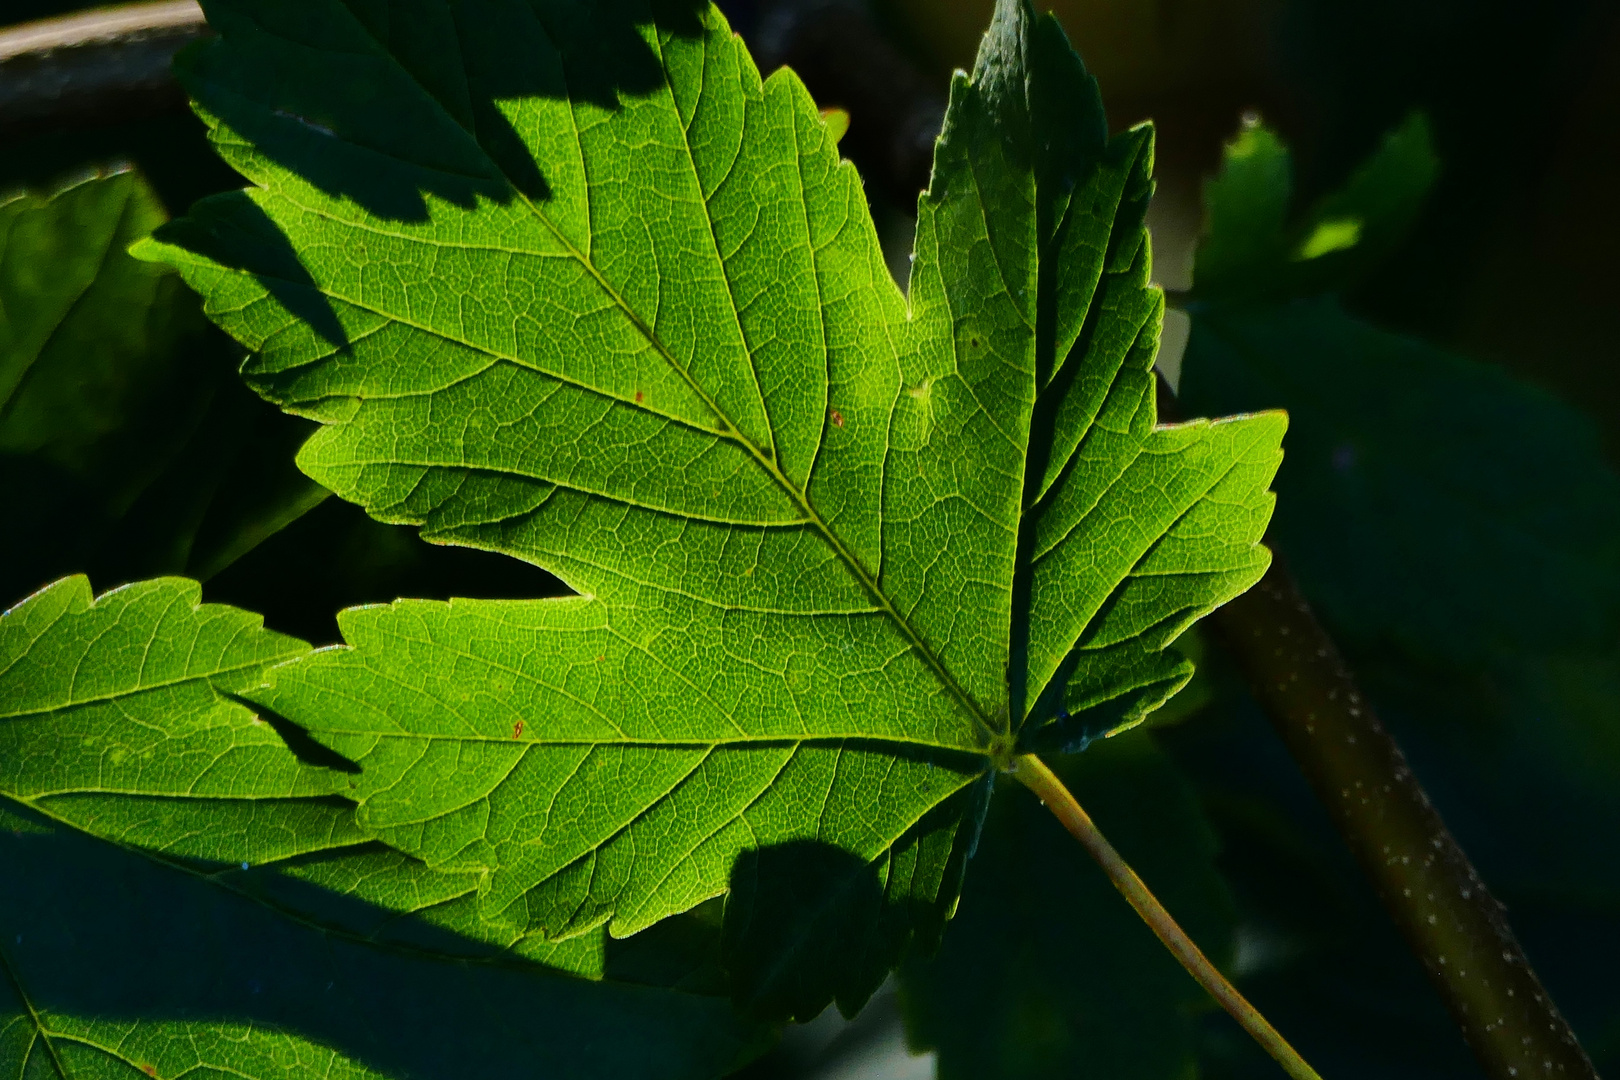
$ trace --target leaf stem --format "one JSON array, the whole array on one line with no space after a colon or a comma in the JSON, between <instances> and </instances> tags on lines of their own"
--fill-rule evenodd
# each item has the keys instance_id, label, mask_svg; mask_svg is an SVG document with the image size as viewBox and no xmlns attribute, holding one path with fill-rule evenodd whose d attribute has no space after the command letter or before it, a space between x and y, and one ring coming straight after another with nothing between
<instances>
[{"instance_id":1,"label":"leaf stem","mask_svg":"<svg viewBox=\"0 0 1620 1080\"><path fill-rule=\"evenodd\" d=\"M1035 794L1102 867L1118 890L1195 980L1296 1080L1322 1080L1297 1052L1207 958L1102 833L1059 778L1036 755L1026 754L1014 759L1012 774Z\"/></svg>"}]
</instances>

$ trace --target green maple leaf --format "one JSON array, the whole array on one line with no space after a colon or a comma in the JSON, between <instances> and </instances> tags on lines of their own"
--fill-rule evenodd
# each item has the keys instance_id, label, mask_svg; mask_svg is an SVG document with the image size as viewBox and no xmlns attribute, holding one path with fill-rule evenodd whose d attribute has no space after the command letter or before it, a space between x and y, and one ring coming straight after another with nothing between
<instances>
[{"instance_id":1,"label":"green maple leaf","mask_svg":"<svg viewBox=\"0 0 1620 1080\"><path fill-rule=\"evenodd\" d=\"M1186 681L1189 666L1161 650L1193 620L1259 578L1283 417L1275 414L1156 428L1152 364L1161 313L1141 217L1151 190L1151 131L1108 136L1095 86L1054 21L1003 1L972 76L958 76L919 218L909 298L887 274L858 178L792 72L762 78L717 11L699 4L427 4L397 18L387 8L226 0L206 6L219 38L187 56L181 71L223 157L257 186L207 201L136 253L177 266L218 323L254 351L243 374L262 395L323 425L298 456L308 474L385 521L419 524L428 539L501 551L551 570L580 595L541 601L403 602L344 614L346 645L280 666L254 697L360 767L348 782L362 830L438 871L476 875L480 919L560 941L602 926L625 937L732 888L726 940L744 998L802 1017L833 995L847 1011L865 998L911 933L933 934L951 909L990 777L1016 753L1083 742L1136 721Z\"/></svg>"},{"instance_id":2,"label":"green maple leaf","mask_svg":"<svg viewBox=\"0 0 1620 1080\"><path fill-rule=\"evenodd\" d=\"M763 1034L702 985L706 976L668 932L633 951L612 948L603 932L558 942L507 931L478 918L474 876L440 872L367 841L348 801L332 797L332 773L295 757L271 721L235 694L262 682L267 666L309 653L307 644L264 629L258 617L224 605L200 604L197 583L175 577L138 583L93 598L87 580L76 576L39 591L0 616L0 846L10 873L0 891L0 1062L31 1076L123 1076L149 1065L165 1078L208 1069L267 1079L307 1071L354 1077L504 1075L541 1066L560 1076L717 1074L758 1049ZM619 1044L610 1062L599 1057L609 1041Z\"/></svg>"}]
</instances>

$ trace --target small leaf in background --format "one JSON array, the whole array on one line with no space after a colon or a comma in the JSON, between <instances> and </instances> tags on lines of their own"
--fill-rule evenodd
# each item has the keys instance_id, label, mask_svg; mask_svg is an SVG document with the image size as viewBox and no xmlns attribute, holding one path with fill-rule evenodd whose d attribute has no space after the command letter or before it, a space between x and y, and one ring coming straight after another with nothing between
<instances>
[{"instance_id":1,"label":"small leaf in background","mask_svg":"<svg viewBox=\"0 0 1620 1080\"><path fill-rule=\"evenodd\" d=\"M325 497L323 490L293 470L289 459L309 427L266 410L241 388L233 372L236 350L202 319L197 301L177 275L129 257L125 250L168 217L140 174L127 170L93 175L45 196L22 194L0 202L0 296L8 316L0 328L0 497L11 510L0 560L0 588L8 598L33 590L67 570L89 570L117 581L182 570L208 577Z\"/></svg>"},{"instance_id":2,"label":"small leaf in background","mask_svg":"<svg viewBox=\"0 0 1620 1080\"><path fill-rule=\"evenodd\" d=\"M1028 791L1009 788L992 805L956 918L951 922L938 955L910 962L901 974L909 1040L914 1047L937 1050L939 1080L1035 1080L1093 1076L1180 1080L1196 1067L1199 1038L1195 1015L1208 1001L1094 864L1074 857L1074 841ZM1215 840L1190 789L1145 732L1096 743L1087 753L1062 760L1062 777L1118 848L1209 956L1222 963L1229 959L1234 929L1224 885L1214 869Z\"/></svg>"},{"instance_id":3,"label":"small leaf in background","mask_svg":"<svg viewBox=\"0 0 1620 1080\"><path fill-rule=\"evenodd\" d=\"M1206 222L1195 259L1193 295L1197 300L1276 301L1349 287L1372 270L1407 236L1440 169L1427 119L1415 112L1385 137L1377 151L1340 187L1299 217L1292 206L1293 172L1291 155L1278 136L1261 122L1249 122L1225 150L1221 173L1207 182L1204 191Z\"/></svg>"}]
</instances>

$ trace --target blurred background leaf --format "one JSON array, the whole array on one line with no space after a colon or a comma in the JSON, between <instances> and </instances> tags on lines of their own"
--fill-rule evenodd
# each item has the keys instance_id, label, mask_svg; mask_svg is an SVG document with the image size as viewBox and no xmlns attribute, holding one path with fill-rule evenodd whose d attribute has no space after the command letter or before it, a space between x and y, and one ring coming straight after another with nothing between
<instances>
[{"instance_id":1,"label":"blurred background leaf","mask_svg":"<svg viewBox=\"0 0 1620 1080\"><path fill-rule=\"evenodd\" d=\"M1472 665L1491 656L1609 642L1620 614L1620 478L1605 464L1592 423L1553 397L1496 369L1355 320L1330 295L1230 310L1194 304L1191 336L1183 362L1180 403L1194 413L1276 407L1289 409L1292 437L1276 489L1290 505L1277 513L1270 534L1315 602L1328 611L1339 638L1385 640L1412 656Z\"/></svg>"},{"instance_id":2,"label":"blurred background leaf","mask_svg":"<svg viewBox=\"0 0 1620 1080\"><path fill-rule=\"evenodd\" d=\"M1195 258L1194 285L1196 299L1283 299L1342 289L1363 279L1405 240L1439 172L1429 125L1423 113L1413 113L1384 139L1377 151L1359 166L1343 186L1322 198L1308 213L1294 218L1292 156L1277 134L1251 115L1236 138L1226 146L1221 171L1204 185L1205 221Z\"/></svg>"},{"instance_id":3,"label":"blurred background leaf","mask_svg":"<svg viewBox=\"0 0 1620 1080\"><path fill-rule=\"evenodd\" d=\"M0 542L0 594L11 601L65 572L88 570L115 581L172 572L208 577L323 499L325 492L295 470L290 457L310 425L285 420L257 402L234 375L234 347L203 319L198 301L177 277L129 258L126 248L167 218L151 187L131 169L89 175L46 196L19 194L0 204L0 296L8 315L0 340L0 499L15 509Z\"/></svg>"}]
</instances>

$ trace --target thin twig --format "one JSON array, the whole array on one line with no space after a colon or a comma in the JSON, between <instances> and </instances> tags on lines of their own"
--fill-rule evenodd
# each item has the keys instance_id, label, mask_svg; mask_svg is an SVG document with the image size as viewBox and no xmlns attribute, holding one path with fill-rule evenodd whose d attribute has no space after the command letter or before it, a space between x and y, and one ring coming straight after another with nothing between
<instances>
[{"instance_id":1,"label":"thin twig","mask_svg":"<svg viewBox=\"0 0 1620 1080\"><path fill-rule=\"evenodd\" d=\"M182 47L208 33L201 9L194 0L161 1L93 11L16 26L0 31L0 133L11 137L41 129L78 124L111 122L186 110L186 99L171 72L172 57Z\"/></svg>"},{"instance_id":2,"label":"thin twig","mask_svg":"<svg viewBox=\"0 0 1620 1080\"><path fill-rule=\"evenodd\" d=\"M1206 957L1100 831L1059 778L1035 754L1015 758L1013 775L1032 790L1099 864L1132 907L1196 981L1296 1080L1321 1080L1318 1075L1268 1021L1242 995Z\"/></svg>"},{"instance_id":3,"label":"thin twig","mask_svg":"<svg viewBox=\"0 0 1620 1080\"><path fill-rule=\"evenodd\" d=\"M1385 907L1429 975L1484 1070L1494 1080L1558 1077L1568 1080L1598 1080L1595 1069L1528 962L1505 917L1503 906L1491 895L1414 776L1400 748L1374 715L1345 663L1279 560L1255 588L1217 611L1212 622L1248 679L1249 685L1382 898Z\"/></svg>"}]
</instances>

